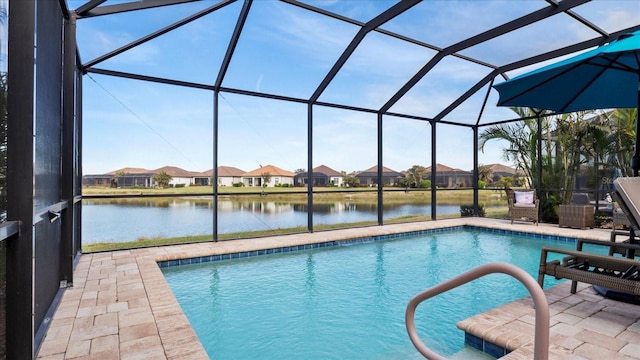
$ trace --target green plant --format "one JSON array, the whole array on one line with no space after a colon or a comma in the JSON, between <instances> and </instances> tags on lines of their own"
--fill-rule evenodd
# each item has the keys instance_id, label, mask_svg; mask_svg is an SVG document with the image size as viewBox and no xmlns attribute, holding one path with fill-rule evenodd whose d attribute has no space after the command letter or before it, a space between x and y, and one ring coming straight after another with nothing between
<instances>
[{"instance_id":1,"label":"green plant","mask_svg":"<svg viewBox=\"0 0 640 360\"><path fill-rule=\"evenodd\" d=\"M460 213L461 217L470 217L474 216L474 205L472 204L462 204L464 205L460 205ZM479 204L478 209L478 216L480 217L484 217L485 215L485 210L483 206Z\"/></svg>"},{"instance_id":2,"label":"green plant","mask_svg":"<svg viewBox=\"0 0 640 360\"><path fill-rule=\"evenodd\" d=\"M559 217L558 218L559 210L559 206L562 202L562 197L559 193L553 192L548 192L540 199L541 217L541 221L548 223L558 223Z\"/></svg>"},{"instance_id":3,"label":"green plant","mask_svg":"<svg viewBox=\"0 0 640 360\"><path fill-rule=\"evenodd\" d=\"M159 188L166 188L168 187L171 180L172 180L172 176L163 171L161 171L158 173L153 175L151 179L152 179L152 181L156 183Z\"/></svg>"},{"instance_id":4,"label":"green plant","mask_svg":"<svg viewBox=\"0 0 640 360\"><path fill-rule=\"evenodd\" d=\"M597 211L594 216L594 226L597 227L601 227L605 224L609 224L613 222L613 217L609 214Z\"/></svg>"},{"instance_id":5,"label":"green plant","mask_svg":"<svg viewBox=\"0 0 640 360\"><path fill-rule=\"evenodd\" d=\"M419 188L431 188L431 181L429 180L421 180L419 184Z\"/></svg>"}]
</instances>

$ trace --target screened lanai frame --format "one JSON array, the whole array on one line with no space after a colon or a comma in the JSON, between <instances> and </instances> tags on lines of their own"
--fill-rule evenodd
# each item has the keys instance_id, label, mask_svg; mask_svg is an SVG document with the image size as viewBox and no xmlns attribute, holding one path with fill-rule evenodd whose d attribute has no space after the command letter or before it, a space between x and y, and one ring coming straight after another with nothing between
<instances>
[{"instance_id":1,"label":"screened lanai frame","mask_svg":"<svg viewBox=\"0 0 640 360\"><path fill-rule=\"evenodd\" d=\"M413 0L396 2L369 21L363 22L323 8L321 3L315 6L305 2L283 0L286 4L303 10L344 22L359 29L309 97L299 97L249 90L225 85L226 76L253 5L252 1L243 2L215 81L208 83L188 81L109 69L101 66L104 62L207 15L225 8L235 1L206 2L205 7L191 15L130 42L110 52L86 61L80 60L82 73L96 74L211 91L213 95L213 184L217 184L218 172L219 103L221 94L233 94L301 104L307 107L307 169L313 169L314 111L317 107L327 107L370 114L377 117L377 163L378 179L383 179L383 117L388 116L425 122L431 125L431 163L433 167L437 162L437 124L445 124L470 129L473 134L473 195L474 213L478 215L478 137L480 128L518 120L522 118L510 118L493 122L481 122L482 116L490 98L491 86L497 79L508 79L507 73L528 67L600 45L616 39L619 35L639 29L639 24L610 33L577 13L574 8L589 2L588 0L540 1L541 8L445 47L438 47L423 41L395 32L384 29L384 25L410 11L422 1ZM380 107L374 108L322 101L322 96L369 34L380 34L431 50L435 54L395 91ZM496 65L464 54L465 50L559 14L566 15L571 21L598 35L590 39L506 64ZM394 106L443 60L454 58L487 68L489 72L434 116L422 116L394 111ZM85 19L165 6L178 6L198 0L166 0L150 2L134 2L116 3L94 0L82 5L69 15L77 21ZM484 98L475 122L463 122L447 119L449 114L471 97L478 94ZM213 195L213 239L218 240L217 212L218 206L218 188L214 185L212 193L195 195ZM377 223L383 225L383 186L377 186ZM434 186L431 192L431 218L436 219L436 191ZM307 200L307 209L313 209L313 187L306 188ZM307 214L307 231L314 231L313 211L309 210ZM313 173L308 171L307 184L313 183ZM431 183L436 184L436 171L431 171ZM540 182L536 179L534 185L540 191ZM541 174L540 163L537 174Z\"/></svg>"},{"instance_id":2,"label":"screened lanai frame","mask_svg":"<svg viewBox=\"0 0 640 360\"><path fill-rule=\"evenodd\" d=\"M8 0L10 14L0 12L9 31L0 34L0 41L8 40L6 59L8 64L7 97L7 170L6 175L7 221L0 225L0 239L6 247L6 325L11 331L6 332L7 358L34 358L50 317L66 287L73 285L75 262L81 252L82 178L83 144L83 109L87 111L88 99L82 99L86 77L101 71L108 76L143 80L155 84L180 85L185 88L201 88L216 94L235 94L269 100L290 102L307 106L308 122L313 122L316 107L363 112L376 118L378 125L388 116L427 123L432 127L440 124L472 129L477 150L478 128L521 119L504 119L497 122L482 122L482 110L470 123L459 123L446 117L465 100L477 93L484 99L489 97L494 79L506 78L507 74L611 41L620 35L640 28L639 11L630 11L631 22L617 22L614 30L600 25L599 21L608 20L607 10L615 1L566 0L560 3L542 0L518 3L519 8L535 3L538 9L460 38L442 47L395 30L388 30L386 20L400 19L417 7L432 4L426 1L412 6L413 2L373 2L389 8L351 16L344 12L333 12L326 7L332 4L346 4L351 11L368 2L319 3L286 1L278 3L345 23L360 29L349 39L353 44L371 34L389 37L427 49L435 55L423 62L412 76L407 78L381 106L371 107L327 102L320 96L314 104L309 97L294 97L221 86L224 82L199 83L103 69L91 63L105 55L83 59L83 47L76 45L78 21L120 13L143 14L142 9L163 6L170 8L199 3L219 10L231 5L231 1L156 0L152 1L112 0ZM555 16L559 15L590 34L575 41L514 59L505 64L488 66L489 72L432 116L402 113L393 107L394 100L400 102L423 77L431 73L439 61L450 58L464 60L473 58L465 49L474 44L493 41L501 35ZM256 3L267 4L276 2L246 2L236 2L242 10L236 15L235 28L231 30L223 70L228 66L247 14ZM481 18L478 12L464 18L444 19L452 26L466 27L468 19ZM581 14L580 7L593 5L603 11L592 19ZM339 54L350 55L346 45L331 63L338 75L342 61ZM497 12L515 2L506 1L486 10ZM382 148L378 139L376 157L379 165L383 163ZM313 162L313 147L307 143L309 170ZM436 141L432 141L432 164L436 164ZM477 178L478 152L474 152L474 166ZM158 30L141 38L140 42L162 31ZM379 125L375 131L379 139L384 135ZM478 189L474 183L474 194L476 206ZM334 71L327 71L325 78L329 80ZM427 32L439 39L442 33ZM178 25L161 29L171 32ZM479 0L467 4L485 4ZM486 99L482 108L490 108ZM321 92L320 82L314 87ZM312 140L311 126L307 135ZM639 6L639 2L623 2ZM378 199L382 199L379 187Z\"/></svg>"}]
</instances>

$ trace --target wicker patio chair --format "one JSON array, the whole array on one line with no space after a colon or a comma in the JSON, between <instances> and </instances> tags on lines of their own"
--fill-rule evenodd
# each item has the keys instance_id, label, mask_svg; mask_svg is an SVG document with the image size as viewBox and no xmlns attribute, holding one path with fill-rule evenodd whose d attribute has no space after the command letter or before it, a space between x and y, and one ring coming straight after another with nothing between
<instances>
[{"instance_id":1,"label":"wicker patio chair","mask_svg":"<svg viewBox=\"0 0 640 360\"><path fill-rule=\"evenodd\" d=\"M532 221L537 225L539 221L539 199L536 197L535 190L520 191L516 191L510 188L504 188L507 196L509 215L512 225L514 220L528 219ZM531 201L524 202L518 202L519 194L523 194L531 195Z\"/></svg>"},{"instance_id":2,"label":"wicker patio chair","mask_svg":"<svg viewBox=\"0 0 640 360\"><path fill-rule=\"evenodd\" d=\"M588 194L580 193L574 193L570 204L562 204L559 208L559 227L567 227L583 229L593 228L594 222L595 207L590 204L590 200Z\"/></svg>"}]
</instances>

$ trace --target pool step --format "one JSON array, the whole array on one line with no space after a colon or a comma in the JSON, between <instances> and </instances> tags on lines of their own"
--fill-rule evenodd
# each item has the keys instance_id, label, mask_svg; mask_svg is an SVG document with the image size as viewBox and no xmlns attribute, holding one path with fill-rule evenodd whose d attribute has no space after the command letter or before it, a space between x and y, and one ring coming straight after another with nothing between
<instances>
[{"instance_id":1,"label":"pool step","mask_svg":"<svg viewBox=\"0 0 640 360\"><path fill-rule=\"evenodd\" d=\"M495 360L496 358L488 354L467 345L463 349L448 357L449 360Z\"/></svg>"}]
</instances>

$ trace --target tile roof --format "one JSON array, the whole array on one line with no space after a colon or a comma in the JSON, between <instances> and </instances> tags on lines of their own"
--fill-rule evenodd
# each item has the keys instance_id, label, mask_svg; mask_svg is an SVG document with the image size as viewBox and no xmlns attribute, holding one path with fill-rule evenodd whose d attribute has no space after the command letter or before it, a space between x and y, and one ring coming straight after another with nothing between
<instances>
[{"instance_id":1,"label":"tile roof","mask_svg":"<svg viewBox=\"0 0 640 360\"><path fill-rule=\"evenodd\" d=\"M155 174L159 173L163 171L167 174L173 177L193 177L195 173L188 171L178 167L172 166L165 166L151 171Z\"/></svg>"},{"instance_id":2,"label":"tile roof","mask_svg":"<svg viewBox=\"0 0 640 360\"><path fill-rule=\"evenodd\" d=\"M228 166L219 166L218 169L218 176L221 177L239 177L247 173L243 170L234 167Z\"/></svg>"},{"instance_id":3,"label":"tile roof","mask_svg":"<svg viewBox=\"0 0 640 360\"><path fill-rule=\"evenodd\" d=\"M146 169L140 168L136 168L127 167L120 169L109 172L104 175L115 175L120 172L124 173L125 174L149 174L153 172L151 171Z\"/></svg>"},{"instance_id":4,"label":"tile roof","mask_svg":"<svg viewBox=\"0 0 640 360\"><path fill-rule=\"evenodd\" d=\"M366 173L377 173L378 169L378 166L376 165L366 170L359 172L358 175ZM382 170L384 174L385 173L396 173L400 174L399 172L389 168L383 166Z\"/></svg>"},{"instance_id":5,"label":"tile roof","mask_svg":"<svg viewBox=\"0 0 640 360\"><path fill-rule=\"evenodd\" d=\"M247 176L260 177L263 173L268 173L272 176L277 176L294 177L296 174L290 171L284 170L273 165L266 165L243 174L243 176Z\"/></svg>"},{"instance_id":6,"label":"tile roof","mask_svg":"<svg viewBox=\"0 0 640 360\"><path fill-rule=\"evenodd\" d=\"M489 168L493 173L503 173L516 175L516 169L497 163L495 164L483 165Z\"/></svg>"},{"instance_id":7,"label":"tile roof","mask_svg":"<svg viewBox=\"0 0 640 360\"><path fill-rule=\"evenodd\" d=\"M219 166L218 169L218 176L221 177L240 177L246 173L245 171L234 167L228 166ZM211 177L213 176L213 169L210 169L198 174L198 176Z\"/></svg>"},{"instance_id":8,"label":"tile roof","mask_svg":"<svg viewBox=\"0 0 640 360\"><path fill-rule=\"evenodd\" d=\"M339 172L325 165L321 165L316 167L311 171L313 172L317 172L330 176L342 176L342 173Z\"/></svg>"},{"instance_id":9,"label":"tile roof","mask_svg":"<svg viewBox=\"0 0 640 360\"><path fill-rule=\"evenodd\" d=\"M456 168L452 168L448 166L438 163L435 166L435 171L438 172L461 172L468 173L468 171ZM430 173L432 171L432 167L431 166L426 168L426 172Z\"/></svg>"}]
</instances>

